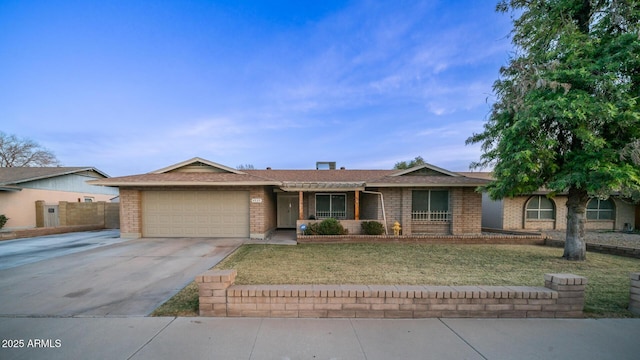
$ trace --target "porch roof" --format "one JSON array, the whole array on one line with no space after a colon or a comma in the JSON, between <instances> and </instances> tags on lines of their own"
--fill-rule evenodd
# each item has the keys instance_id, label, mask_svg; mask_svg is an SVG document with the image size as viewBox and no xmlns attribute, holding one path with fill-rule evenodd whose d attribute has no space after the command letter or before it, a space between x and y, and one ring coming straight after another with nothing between
<instances>
[{"instance_id":1,"label":"porch roof","mask_svg":"<svg viewBox=\"0 0 640 360\"><path fill-rule=\"evenodd\" d=\"M341 191L361 191L365 189L365 183L361 182L283 182L281 186L280 185L281 190L288 192L295 192L299 191L308 192L322 192L324 191L328 192Z\"/></svg>"}]
</instances>

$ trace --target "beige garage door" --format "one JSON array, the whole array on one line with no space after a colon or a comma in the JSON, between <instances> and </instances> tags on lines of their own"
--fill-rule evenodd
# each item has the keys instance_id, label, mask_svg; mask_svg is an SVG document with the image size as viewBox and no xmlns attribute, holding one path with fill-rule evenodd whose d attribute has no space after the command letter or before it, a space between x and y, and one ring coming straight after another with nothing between
<instances>
[{"instance_id":1,"label":"beige garage door","mask_svg":"<svg viewBox=\"0 0 640 360\"><path fill-rule=\"evenodd\" d=\"M144 191L142 200L143 236L148 237L249 237L249 193L245 191Z\"/></svg>"}]
</instances>

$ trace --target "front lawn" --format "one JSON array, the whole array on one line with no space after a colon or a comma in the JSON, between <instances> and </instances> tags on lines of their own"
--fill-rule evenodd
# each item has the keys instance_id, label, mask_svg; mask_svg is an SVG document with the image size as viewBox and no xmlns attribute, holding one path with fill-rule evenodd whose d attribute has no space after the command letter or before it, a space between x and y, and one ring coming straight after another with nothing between
<instances>
[{"instance_id":1,"label":"front lawn","mask_svg":"<svg viewBox=\"0 0 640 360\"><path fill-rule=\"evenodd\" d=\"M512 245L433 245L411 244L308 244L293 246L261 245L245 245L214 268L219 269L236 269L238 273L235 284L393 284L416 285L511 285L544 286L543 274L548 273L571 273L587 277L589 281L586 292L585 312L591 317L629 317L633 315L626 309L629 298L629 273L640 271L640 260L588 252L586 262L569 262L561 259L563 249L538 246ZM197 315L197 286L192 283L153 313L154 316L180 316Z\"/></svg>"}]
</instances>

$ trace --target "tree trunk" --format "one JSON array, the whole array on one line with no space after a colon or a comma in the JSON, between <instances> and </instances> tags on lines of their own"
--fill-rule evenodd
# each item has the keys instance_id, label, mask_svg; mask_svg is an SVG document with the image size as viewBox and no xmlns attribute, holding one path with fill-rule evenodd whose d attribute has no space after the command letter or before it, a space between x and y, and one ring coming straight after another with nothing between
<instances>
[{"instance_id":1,"label":"tree trunk","mask_svg":"<svg viewBox=\"0 0 640 360\"><path fill-rule=\"evenodd\" d=\"M563 258L567 260L580 261L586 260L586 251L585 232L584 227L586 219L586 207L589 197L586 190L571 187L569 190L567 205L568 210L567 221L566 237Z\"/></svg>"}]
</instances>

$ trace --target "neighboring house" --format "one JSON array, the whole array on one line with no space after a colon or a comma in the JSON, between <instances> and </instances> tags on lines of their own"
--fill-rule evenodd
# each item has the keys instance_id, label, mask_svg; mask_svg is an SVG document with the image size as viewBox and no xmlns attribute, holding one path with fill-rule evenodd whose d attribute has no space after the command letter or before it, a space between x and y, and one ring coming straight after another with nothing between
<instances>
[{"instance_id":1,"label":"neighboring house","mask_svg":"<svg viewBox=\"0 0 640 360\"><path fill-rule=\"evenodd\" d=\"M523 196L509 197L494 201L484 192L482 200L482 227L507 230L566 230L567 222L567 194L557 194L553 197L548 198L549 191L542 190ZM586 221L585 228L589 230L627 230L640 227L640 213L638 205L634 204L631 200L613 194L607 199L591 198L587 204ZM473 173L460 173L470 177L474 177L487 180L492 180L491 172L475 172Z\"/></svg>"},{"instance_id":2,"label":"neighboring house","mask_svg":"<svg viewBox=\"0 0 640 360\"><path fill-rule=\"evenodd\" d=\"M15 230L32 228L36 227L36 201L43 201L48 205L58 205L59 201L78 202L108 201L118 195L118 190L87 184L86 181L91 180L107 178L106 174L92 167L2 167L0 171L0 214L7 216L9 220L3 229ZM51 218L56 217L55 208L48 208L53 209ZM50 226L56 226L53 222Z\"/></svg>"},{"instance_id":3,"label":"neighboring house","mask_svg":"<svg viewBox=\"0 0 640 360\"><path fill-rule=\"evenodd\" d=\"M403 235L428 234L481 234L481 194L474 191L478 186L486 184L486 180L471 178L427 164L405 170L335 170L335 163L318 163L315 170L238 170L199 158L195 158L146 174L95 180L91 184L120 188L120 225L122 237L239 237L264 238L277 228L299 228L302 223L332 217L344 222L352 234L360 232L359 222L367 220L382 221L390 230L396 220L401 224Z\"/></svg>"}]
</instances>

